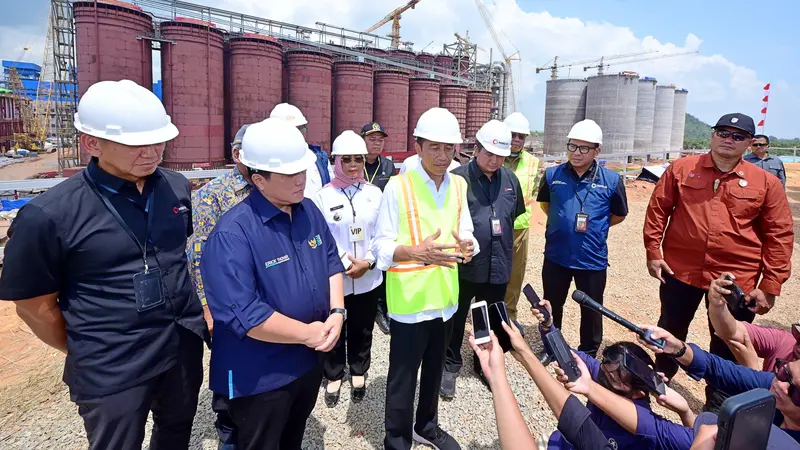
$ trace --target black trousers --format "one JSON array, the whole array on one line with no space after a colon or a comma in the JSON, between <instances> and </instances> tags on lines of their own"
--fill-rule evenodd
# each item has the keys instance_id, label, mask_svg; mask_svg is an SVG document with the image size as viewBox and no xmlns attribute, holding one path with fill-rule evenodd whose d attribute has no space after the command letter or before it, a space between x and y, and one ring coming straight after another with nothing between
<instances>
[{"instance_id":1,"label":"black trousers","mask_svg":"<svg viewBox=\"0 0 800 450\"><path fill-rule=\"evenodd\" d=\"M598 271L570 269L545 259L542 270L543 298L551 302L554 326L560 329L562 325L563 310L568 295L571 282L574 278L577 289L584 292L598 303L603 305L603 298L607 277L606 269ZM580 331L580 342L578 350L595 357L602 342L603 330L603 324L602 315L590 309L581 307Z\"/></svg>"},{"instance_id":2,"label":"black trousers","mask_svg":"<svg viewBox=\"0 0 800 450\"><path fill-rule=\"evenodd\" d=\"M445 370L451 373L458 373L463 365L461 350L464 337L466 320L470 310L473 297L477 301L486 301L487 305L504 301L507 284L473 283L459 278L459 300L458 309L452 320L452 335L446 353ZM481 367L476 354L472 350L473 360L473 366L476 371L480 371Z\"/></svg>"},{"instance_id":3,"label":"black trousers","mask_svg":"<svg viewBox=\"0 0 800 450\"><path fill-rule=\"evenodd\" d=\"M705 297L706 310L708 306L707 291L682 282L662 272L666 283L660 285L661 314L657 325L673 334L676 338L685 341L690 326L701 300ZM712 325L709 319L708 324L711 337L709 348L711 353L735 362L735 358L723 340L716 336ZM671 379L678 370L678 366L674 359L658 354L656 358L656 368ZM734 319L748 322L752 322L756 315L748 309L734 314Z\"/></svg>"},{"instance_id":4,"label":"black trousers","mask_svg":"<svg viewBox=\"0 0 800 450\"><path fill-rule=\"evenodd\" d=\"M392 319L390 324L392 335L390 342L389 369L387 380L385 415L386 436L384 442L385 450L409 450L412 444L412 426L419 432L433 432L438 426L438 395L444 366L445 350L451 336L453 320L436 319L414 324L401 323ZM417 379L417 374L421 364L419 398L415 419L413 410Z\"/></svg>"},{"instance_id":5,"label":"black trousers","mask_svg":"<svg viewBox=\"0 0 800 450\"><path fill-rule=\"evenodd\" d=\"M190 331L178 326L176 338L180 340L176 364L165 372L136 386L111 395L92 399L81 398L77 401L78 411L83 420L89 443L89 450L104 450L108 449L123 450L142 449L148 415L152 410L154 423L149 446L152 450L173 450L188 449L199 393L203 378L203 340Z\"/></svg>"},{"instance_id":6,"label":"black trousers","mask_svg":"<svg viewBox=\"0 0 800 450\"><path fill-rule=\"evenodd\" d=\"M236 398L229 400L229 412L238 429L238 450L300 450L307 420L315 406L322 377L322 368L318 364L310 371L286 386L256 395Z\"/></svg>"},{"instance_id":7,"label":"black trousers","mask_svg":"<svg viewBox=\"0 0 800 450\"><path fill-rule=\"evenodd\" d=\"M371 361L371 349L377 306L379 287L369 292L355 295L347 295L344 299L348 317L344 324L344 328L333 350L323 357L323 363L324 375L327 380L334 381L340 380L344 377L346 360L349 364L350 376L362 376L369 370Z\"/></svg>"},{"instance_id":8,"label":"black trousers","mask_svg":"<svg viewBox=\"0 0 800 450\"><path fill-rule=\"evenodd\" d=\"M229 414L228 407L228 398L224 395L214 393L212 399L212 409L216 414L215 428L219 438L220 445L219 450L235 450L237 438L236 433L236 426Z\"/></svg>"}]
</instances>

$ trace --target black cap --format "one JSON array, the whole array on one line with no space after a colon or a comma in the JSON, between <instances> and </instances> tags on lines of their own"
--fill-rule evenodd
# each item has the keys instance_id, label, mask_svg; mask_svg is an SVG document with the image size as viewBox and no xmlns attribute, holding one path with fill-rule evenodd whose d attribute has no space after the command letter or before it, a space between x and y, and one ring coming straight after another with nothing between
<instances>
[{"instance_id":1,"label":"black cap","mask_svg":"<svg viewBox=\"0 0 800 450\"><path fill-rule=\"evenodd\" d=\"M722 116L718 121L714 127L715 128L725 127L738 129L749 133L751 136L755 134L755 125L753 119L749 116L739 113L731 113Z\"/></svg>"},{"instance_id":2,"label":"black cap","mask_svg":"<svg viewBox=\"0 0 800 450\"><path fill-rule=\"evenodd\" d=\"M362 127L361 132L361 136L364 137L377 132L381 133L385 136L389 136L388 135L385 130L379 123L375 122L370 123L366 124Z\"/></svg>"}]
</instances>

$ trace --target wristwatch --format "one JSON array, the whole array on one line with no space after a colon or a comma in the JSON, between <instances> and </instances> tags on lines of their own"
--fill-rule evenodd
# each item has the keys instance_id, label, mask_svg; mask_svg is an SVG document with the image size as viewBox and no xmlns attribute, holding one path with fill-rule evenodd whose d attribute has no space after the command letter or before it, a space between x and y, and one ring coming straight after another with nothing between
<instances>
[{"instance_id":1,"label":"wristwatch","mask_svg":"<svg viewBox=\"0 0 800 450\"><path fill-rule=\"evenodd\" d=\"M665 355L673 359L682 357L686 352L687 348L687 346L685 342L682 343L682 347L677 353L671 354L667 354Z\"/></svg>"},{"instance_id":2,"label":"wristwatch","mask_svg":"<svg viewBox=\"0 0 800 450\"><path fill-rule=\"evenodd\" d=\"M374 269L376 265L376 261L375 260L369 261L368 259L368 268L369 270L373 270Z\"/></svg>"},{"instance_id":3,"label":"wristwatch","mask_svg":"<svg viewBox=\"0 0 800 450\"><path fill-rule=\"evenodd\" d=\"M342 314L343 318L343 320L346 320L347 318L347 313L346 309L342 308L332 308L330 311L330 315L337 313L338 313Z\"/></svg>"}]
</instances>

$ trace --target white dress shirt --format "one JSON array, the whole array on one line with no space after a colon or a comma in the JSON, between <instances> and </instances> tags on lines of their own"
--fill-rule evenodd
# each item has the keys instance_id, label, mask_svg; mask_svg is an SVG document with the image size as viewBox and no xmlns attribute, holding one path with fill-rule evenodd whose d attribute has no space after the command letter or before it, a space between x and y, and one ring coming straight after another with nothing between
<instances>
[{"instance_id":1,"label":"white dress shirt","mask_svg":"<svg viewBox=\"0 0 800 450\"><path fill-rule=\"evenodd\" d=\"M377 222L377 230L372 247L372 251L377 258L376 267L384 271L397 264L394 260L394 253L399 244L396 241L399 231L399 213L396 189L402 189L399 183L391 179L384 190ZM451 299L453 304L443 310L426 311L414 314L407 314L401 315L389 313L390 318L403 323L417 323L440 318L446 321L452 317L458 308L458 299ZM465 188L461 196L462 207L458 234L461 239L472 239L474 246L474 254L478 254L480 250L478 243L473 234L474 228L467 202L467 193ZM443 208L447 190L450 185L452 176L449 172L445 174L444 179L438 191L434 182L420 165L411 170L417 170L421 176L434 199L438 208ZM448 240L448 236L442 236L443 240Z\"/></svg>"},{"instance_id":2,"label":"white dress shirt","mask_svg":"<svg viewBox=\"0 0 800 450\"><path fill-rule=\"evenodd\" d=\"M314 200L317 193L323 188L322 179L316 164L311 167L312 168L307 169L306 176L307 177L306 184L304 191L304 197ZM327 165L331 181L334 177L334 166L329 163Z\"/></svg>"},{"instance_id":3,"label":"white dress shirt","mask_svg":"<svg viewBox=\"0 0 800 450\"><path fill-rule=\"evenodd\" d=\"M420 166L420 159L419 155L412 155L404 160L399 172L401 174L413 168L416 168ZM449 172L461 165L456 160L452 160L447 170Z\"/></svg>"},{"instance_id":4,"label":"white dress shirt","mask_svg":"<svg viewBox=\"0 0 800 450\"><path fill-rule=\"evenodd\" d=\"M345 268L349 268L352 263L347 255L372 262L376 260L371 250L371 246L374 239L382 193L378 187L370 184L363 183L356 185L348 186L343 190L334 188L331 184L326 185L315 196L313 200L324 216L338 247L340 257ZM361 278L355 279L345 276L344 281L344 295L367 293L376 288L382 283L383 273L377 267L366 272Z\"/></svg>"}]
</instances>

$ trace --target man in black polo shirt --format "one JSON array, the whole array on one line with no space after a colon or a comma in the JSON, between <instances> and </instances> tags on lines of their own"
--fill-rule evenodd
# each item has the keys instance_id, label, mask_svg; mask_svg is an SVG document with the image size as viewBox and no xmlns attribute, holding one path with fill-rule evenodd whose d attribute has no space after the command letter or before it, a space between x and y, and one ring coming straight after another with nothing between
<instances>
[{"instance_id":1,"label":"man in black polo shirt","mask_svg":"<svg viewBox=\"0 0 800 450\"><path fill-rule=\"evenodd\" d=\"M106 81L93 84L81 99L75 119L81 145L93 156L86 170L53 187L23 207L9 230L4 269L0 278L0 299L15 301L17 313L43 342L67 354L63 377L83 419L91 449L142 449L148 412L153 411L154 425L149 449L188 449L202 378L203 341L210 340L200 304L189 277L185 250L187 236L192 233L189 180L174 172L158 168L166 143L179 134L155 94L129 80L116 82Z\"/></svg>"},{"instance_id":2,"label":"man in black polo shirt","mask_svg":"<svg viewBox=\"0 0 800 450\"><path fill-rule=\"evenodd\" d=\"M393 162L380 154L384 151L385 139L388 135L382 126L376 122L372 122L362 126L361 135L367 145L368 152L365 163L365 179L370 183L378 187L383 191L390 178L395 174L395 168ZM388 310L386 302L386 277L384 273L382 285L378 287L378 307L375 321L381 331L385 334L390 334L389 325Z\"/></svg>"},{"instance_id":3,"label":"man in black polo shirt","mask_svg":"<svg viewBox=\"0 0 800 450\"><path fill-rule=\"evenodd\" d=\"M510 154L511 132L503 122L491 120L482 127L476 135L475 156L470 162L453 170L452 174L464 177L468 185L467 199L474 227L474 234L481 250L469 263L460 265L458 272L459 278L459 306L454 318L452 336L446 353L445 370L442 377L440 395L447 400L455 396L456 378L463 364L461 352L466 320L473 298L477 301L485 300L489 305L503 301L511 272L514 220L526 211L522 190L518 179L511 171L503 167L504 158ZM473 368L482 381L488 386L477 357L473 352Z\"/></svg>"}]
</instances>

